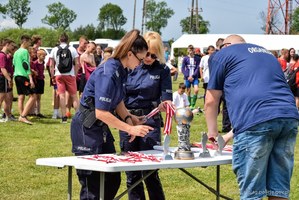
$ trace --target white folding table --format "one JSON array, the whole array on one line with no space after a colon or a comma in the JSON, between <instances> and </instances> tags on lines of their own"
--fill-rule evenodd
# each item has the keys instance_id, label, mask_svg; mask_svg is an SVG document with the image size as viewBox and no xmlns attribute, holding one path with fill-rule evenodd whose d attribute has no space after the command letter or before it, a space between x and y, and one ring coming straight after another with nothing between
<instances>
[{"instance_id":1,"label":"white folding table","mask_svg":"<svg viewBox=\"0 0 299 200\"><path fill-rule=\"evenodd\" d=\"M212 157L207 158L203 158L199 157L199 154L202 150L198 148L192 148L192 151L194 151L195 159L193 160L163 160L159 162L147 161L138 162L134 163L125 162L107 163L99 161L85 159L79 156L61 157L44 158L40 158L36 160L36 165L48 166L62 168L68 166L68 200L72 200L72 166L76 169L96 171L100 171L100 200L104 200L104 187L105 173L108 172L138 171L143 170L149 170L149 173L130 188L125 191L114 199L119 199L123 196L130 190L150 175L150 174L159 169L168 169L177 168L179 169L205 187L209 190L216 195L216 199L220 199L220 197L226 199L232 199L221 194L220 193L220 165L231 164L232 162L232 153L224 151L221 156L214 156L214 151L210 151ZM216 189L209 186L202 181L198 179L190 173L183 168L206 167L208 166L216 166ZM148 151L142 151L139 153L149 154L153 155L159 158L163 158L163 152L160 150L150 150ZM173 157L174 148L170 148L172 157ZM99 155L105 155L104 153Z\"/></svg>"}]
</instances>

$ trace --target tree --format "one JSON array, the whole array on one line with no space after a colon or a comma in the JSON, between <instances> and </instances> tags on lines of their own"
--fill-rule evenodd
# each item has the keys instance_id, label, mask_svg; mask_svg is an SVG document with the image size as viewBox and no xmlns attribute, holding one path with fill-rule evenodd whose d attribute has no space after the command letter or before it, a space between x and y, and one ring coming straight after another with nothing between
<instances>
[{"instance_id":1,"label":"tree","mask_svg":"<svg viewBox=\"0 0 299 200\"><path fill-rule=\"evenodd\" d=\"M75 12L65 7L62 3L58 2L59 3L55 3L48 5L47 6L49 15L46 15L42 20L41 18L42 23L46 24L54 28L55 29L59 29L60 27L63 31L64 30L68 29L71 23L75 20L77 16Z\"/></svg>"},{"instance_id":2,"label":"tree","mask_svg":"<svg viewBox=\"0 0 299 200\"><path fill-rule=\"evenodd\" d=\"M267 14L263 11L261 12L260 13L260 18L262 22L261 30L262 30L267 34L281 34L281 31L279 27L281 26L281 22L278 17L278 15L272 14L271 13L270 18L271 18L268 25L268 33L266 32L267 22Z\"/></svg>"},{"instance_id":3,"label":"tree","mask_svg":"<svg viewBox=\"0 0 299 200\"><path fill-rule=\"evenodd\" d=\"M29 5L31 2L28 0L9 0L9 1L5 7L4 11L6 11L6 13L10 18L14 20L17 25L21 28L22 28L23 24L27 21L28 17L28 16L32 11ZM3 10L2 8L1 10Z\"/></svg>"},{"instance_id":4,"label":"tree","mask_svg":"<svg viewBox=\"0 0 299 200\"><path fill-rule=\"evenodd\" d=\"M292 24L290 28L290 33L293 34L298 34L299 32L299 7L295 9L292 16Z\"/></svg>"},{"instance_id":5,"label":"tree","mask_svg":"<svg viewBox=\"0 0 299 200\"><path fill-rule=\"evenodd\" d=\"M85 26L81 26L77 28L73 31L73 37L76 38L75 40L79 40L77 39L80 38L80 36L85 35L88 39L93 40L97 38L100 38L95 34L97 33L97 29L95 28L93 24L89 24Z\"/></svg>"},{"instance_id":6,"label":"tree","mask_svg":"<svg viewBox=\"0 0 299 200\"><path fill-rule=\"evenodd\" d=\"M5 5L0 4L0 13L2 14L6 14L7 11Z\"/></svg>"},{"instance_id":7,"label":"tree","mask_svg":"<svg viewBox=\"0 0 299 200\"><path fill-rule=\"evenodd\" d=\"M199 23L198 22L199 26L198 29L200 34L208 33L209 31L208 27L210 26L209 22L208 21L204 21L201 15L198 15ZM182 33L188 33L190 29L190 16L185 18L180 21L180 25L182 28ZM196 21L196 17L193 18L193 23L191 24L196 24L195 21Z\"/></svg>"},{"instance_id":8,"label":"tree","mask_svg":"<svg viewBox=\"0 0 299 200\"><path fill-rule=\"evenodd\" d=\"M123 13L122 9L118 6L111 3L107 3L109 4L105 4L102 8L101 6L100 11L98 15L99 25L102 29L102 30L106 30L111 29L115 31L121 31L122 29L121 27L127 22L127 18L123 15Z\"/></svg>"},{"instance_id":9,"label":"tree","mask_svg":"<svg viewBox=\"0 0 299 200\"><path fill-rule=\"evenodd\" d=\"M155 31L161 34L161 29L167 26L168 21L167 21L174 13L175 12L171 9L167 7L167 3L163 1L161 2L156 2L153 0L150 0L146 1L146 13L145 15L146 21L145 25L147 30Z\"/></svg>"}]
</instances>

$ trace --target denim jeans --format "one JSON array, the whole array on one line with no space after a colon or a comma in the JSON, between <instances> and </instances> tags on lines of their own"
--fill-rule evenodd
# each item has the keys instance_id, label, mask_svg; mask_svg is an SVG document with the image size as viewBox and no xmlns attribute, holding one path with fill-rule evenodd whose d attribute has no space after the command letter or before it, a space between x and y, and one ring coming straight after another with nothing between
<instances>
[{"instance_id":1,"label":"denim jeans","mask_svg":"<svg viewBox=\"0 0 299 200\"><path fill-rule=\"evenodd\" d=\"M240 190L240 199L252 200L255 199L261 199L265 196L273 196L285 198L288 198L290 190L290 182L292 174L294 162L294 149L296 140L298 121L294 119L278 118L257 125L235 136L233 148L233 169L237 177Z\"/></svg>"}]
</instances>

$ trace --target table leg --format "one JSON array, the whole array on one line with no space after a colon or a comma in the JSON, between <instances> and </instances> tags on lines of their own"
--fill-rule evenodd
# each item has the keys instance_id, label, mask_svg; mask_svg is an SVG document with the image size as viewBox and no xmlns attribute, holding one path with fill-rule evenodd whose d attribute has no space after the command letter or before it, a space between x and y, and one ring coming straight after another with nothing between
<instances>
[{"instance_id":1,"label":"table leg","mask_svg":"<svg viewBox=\"0 0 299 200\"><path fill-rule=\"evenodd\" d=\"M216 195L217 200L221 199L220 198L220 197L227 200L232 200L232 199L221 194L220 193L220 167L221 166L217 165L217 181L218 183L215 183L218 185L219 183L219 186L218 191L216 188L216 190L209 186L205 183L199 179L197 178L189 172L187 171L183 168L179 168L180 170L196 181L202 185L206 188L212 193L215 195Z\"/></svg>"},{"instance_id":2,"label":"table leg","mask_svg":"<svg viewBox=\"0 0 299 200\"><path fill-rule=\"evenodd\" d=\"M72 198L72 166L69 166L68 169L68 200L71 200Z\"/></svg>"},{"instance_id":3,"label":"table leg","mask_svg":"<svg viewBox=\"0 0 299 200\"><path fill-rule=\"evenodd\" d=\"M220 167L218 164L216 167L216 192L217 192L216 196L216 200L220 200Z\"/></svg>"},{"instance_id":4,"label":"table leg","mask_svg":"<svg viewBox=\"0 0 299 200\"><path fill-rule=\"evenodd\" d=\"M104 194L105 180L105 172L100 172L100 191L99 198L100 200L104 200Z\"/></svg>"}]
</instances>

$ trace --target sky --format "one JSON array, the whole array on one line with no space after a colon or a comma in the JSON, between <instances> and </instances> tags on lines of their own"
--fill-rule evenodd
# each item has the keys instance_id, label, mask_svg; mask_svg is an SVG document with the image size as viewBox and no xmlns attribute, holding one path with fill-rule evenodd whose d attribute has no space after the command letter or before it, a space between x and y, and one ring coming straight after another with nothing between
<instances>
[{"instance_id":1,"label":"sky","mask_svg":"<svg viewBox=\"0 0 299 200\"><path fill-rule=\"evenodd\" d=\"M260 34L264 33L261 29L263 22L260 16L261 11L267 12L267 0L198 0L198 6L203 10L199 13L205 21L209 21L210 25L209 29L209 33L214 34ZM127 22L123 27L126 31L133 29L133 16L134 0L60 0L60 2L77 14L77 18L71 25L72 30L82 25L92 24L96 26L98 23L97 18L100 8L105 4L110 3L118 5L123 11L124 16L127 18ZM189 9L191 8L192 0L164 0L167 4L175 13L168 21L167 27L161 29L163 40L177 39L182 35L180 23L180 20L190 15ZM33 12L28 16L28 20L23 26L24 28L43 27L50 27L47 25L42 23L41 20L46 15L48 10L46 6L53 3L58 2L58 0L31 0L30 6ZM136 13L135 28L142 30L141 29L141 25L143 0L136 0ZM8 18L4 19L0 16L0 28L11 26L16 26L12 20ZM9 0L0 0L1 5L6 4Z\"/></svg>"}]
</instances>

